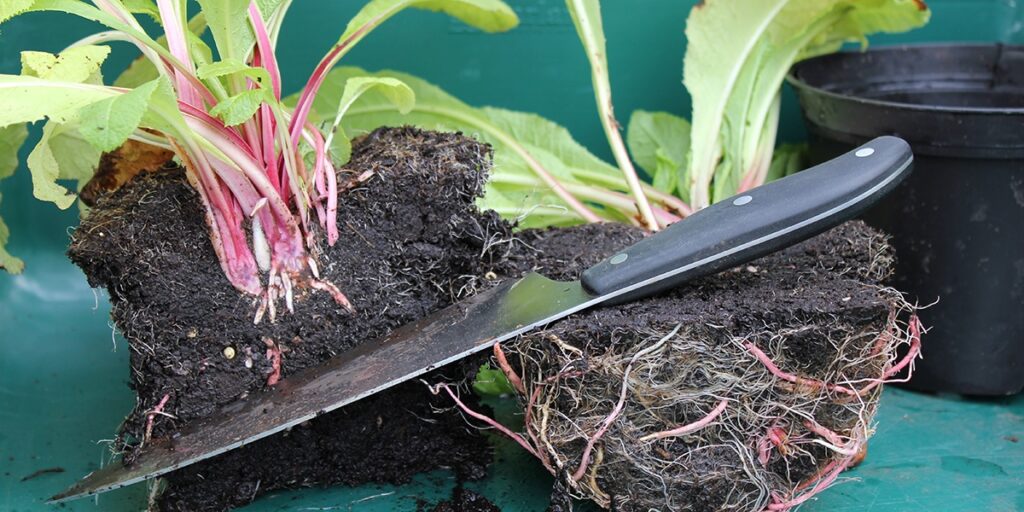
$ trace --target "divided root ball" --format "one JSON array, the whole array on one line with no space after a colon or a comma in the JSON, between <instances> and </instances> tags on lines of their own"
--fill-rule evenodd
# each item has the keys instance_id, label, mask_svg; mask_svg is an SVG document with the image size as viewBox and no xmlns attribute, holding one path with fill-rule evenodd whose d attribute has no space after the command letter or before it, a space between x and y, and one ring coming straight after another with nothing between
<instances>
[{"instance_id":1,"label":"divided root ball","mask_svg":"<svg viewBox=\"0 0 1024 512\"><path fill-rule=\"evenodd\" d=\"M552 501L566 503L567 495L588 498L611 510L634 511L790 510L834 482L839 473L864 456L883 381L893 379L918 353L920 327L910 305L894 290L878 285L891 269L891 249L883 236L860 223L848 223L809 241L731 271L691 283L661 297L575 315L496 350L496 361L508 360L505 369L519 386L526 431L519 438L560 481Z\"/></svg>"},{"instance_id":2,"label":"divided root ball","mask_svg":"<svg viewBox=\"0 0 1024 512\"><path fill-rule=\"evenodd\" d=\"M833 469L845 466L869 432L879 387L850 398L836 387L859 389L886 375L895 362L894 347L907 343L907 304L879 284L890 268L891 252L883 236L859 223L851 223L741 269L706 278L664 296L573 316L503 347L512 372L521 376L528 428L522 439L561 481L560 500L570 493L622 510L744 510L784 505ZM74 235L69 253L94 285L109 290L114 321L131 347L130 385L138 392L138 402L121 427L114 449L128 460L150 438L170 435L187 422L215 413L221 406L499 282L531 270L565 280L644 236L638 229L615 224L517 232L493 213L474 208L490 166L490 148L464 136L396 128L378 130L354 143L352 162L339 175L339 243L317 249L322 275L345 292L358 310L354 316L338 308L327 294L306 291L297 298L295 312L253 325L254 299L239 294L223 276L207 237L200 201L179 169L144 173L99 200ZM468 427L447 394L432 394L421 382L408 382L286 432L169 474L152 507L164 511L228 510L276 489L371 482L403 483L419 472L450 466L460 479L480 478L493 457L476 419ZM429 373L431 383L471 378L480 358ZM724 408L702 428L688 434L648 441L643 437L700 420L724 402ZM768 370L746 343L763 350L765 359L801 379L791 383ZM459 393L465 408L490 413L471 392Z\"/></svg>"}]
</instances>

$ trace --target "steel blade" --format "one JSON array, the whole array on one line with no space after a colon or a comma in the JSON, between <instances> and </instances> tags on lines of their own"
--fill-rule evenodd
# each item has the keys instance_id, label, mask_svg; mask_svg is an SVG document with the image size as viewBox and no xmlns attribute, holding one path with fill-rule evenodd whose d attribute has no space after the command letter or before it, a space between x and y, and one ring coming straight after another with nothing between
<instances>
[{"instance_id":1,"label":"steel blade","mask_svg":"<svg viewBox=\"0 0 1024 512\"><path fill-rule=\"evenodd\" d=\"M602 300L589 295L578 282L560 282L532 273L520 279L504 283L398 329L384 338L367 343L338 355L323 364L288 377L271 390L255 394L224 407L218 413L189 423L171 439L154 440L143 448L132 465L113 464L88 475L73 486L51 498L52 503L94 495L149 479L214 456L284 430L510 338L578 311Z\"/></svg>"}]
</instances>

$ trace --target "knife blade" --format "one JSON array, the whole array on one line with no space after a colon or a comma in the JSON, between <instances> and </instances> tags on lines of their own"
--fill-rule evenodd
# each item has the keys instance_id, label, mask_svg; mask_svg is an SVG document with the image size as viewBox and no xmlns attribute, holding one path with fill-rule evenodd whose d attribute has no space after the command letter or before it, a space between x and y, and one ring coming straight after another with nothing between
<instances>
[{"instance_id":1,"label":"knife blade","mask_svg":"<svg viewBox=\"0 0 1024 512\"><path fill-rule=\"evenodd\" d=\"M616 254L585 271L579 281L558 282L534 273L502 284L397 329L385 337L360 346L280 381L275 387L225 406L218 413L189 423L172 437L154 440L141 449L132 465L113 464L90 474L71 487L49 499L53 503L89 496L152 478L233 449L284 430L543 325L599 304L615 304L646 297L690 280L738 265L808 238L855 216L893 189L910 172L913 156L907 143L897 137L880 137L828 162L714 204Z\"/></svg>"}]
</instances>

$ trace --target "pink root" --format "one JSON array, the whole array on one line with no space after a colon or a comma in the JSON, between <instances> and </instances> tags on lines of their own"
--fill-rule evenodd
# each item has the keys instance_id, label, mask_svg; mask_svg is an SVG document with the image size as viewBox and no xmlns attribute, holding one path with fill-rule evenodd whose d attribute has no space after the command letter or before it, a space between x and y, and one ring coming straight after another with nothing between
<instances>
[{"instance_id":1,"label":"pink root","mask_svg":"<svg viewBox=\"0 0 1024 512\"><path fill-rule=\"evenodd\" d=\"M166 414L162 412L169 399L170 394L165 394L155 407L150 411L146 413L147 419L145 431L144 440L149 440L151 437L154 424L155 416L159 414Z\"/></svg>"},{"instance_id":2,"label":"pink root","mask_svg":"<svg viewBox=\"0 0 1024 512\"><path fill-rule=\"evenodd\" d=\"M521 379L514 371L508 361L499 343L497 343L493 346L494 356L499 366L503 371L509 381L512 385L520 394L525 395L526 393L525 388Z\"/></svg>"},{"instance_id":3,"label":"pink root","mask_svg":"<svg viewBox=\"0 0 1024 512\"><path fill-rule=\"evenodd\" d=\"M444 389L462 411L466 414L489 425L514 441L529 453L539 460L543 460L534 447L530 446L521 436L513 432L490 417L474 411L464 404L459 398L451 389L449 385L444 383L440 383L436 386L430 389L433 394L439 394L440 389Z\"/></svg>"},{"instance_id":4,"label":"pink root","mask_svg":"<svg viewBox=\"0 0 1024 512\"><path fill-rule=\"evenodd\" d=\"M267 346L266 356L271 362L272 366L272 370L266 381L268 386L274 386L279 382L281 377L282 357L282 350L274 341L269 338L264 338L264 342Z\"/></svg>"},{"instance_id":5,"label":"pink root","mask_svg":"<svg viewBox=\"0 0 1024 512\"><path fill-rule=\"evenodd\" d=\"M758 460L762 466L766 466L770 460L772 447L772 443L767 436L760 438L757 445L758 456Z\"/></svg>"},{"instance_id":6,"label":"pink root","mask_svg":"<svg viewBox=\"0 0 1024 512\"><path fill-rule=\"evenodd\" d=\"M704 417L696 421L670 430L655 433L640 438L641 441L646 441L684 435L697 431L705 427L717 418L726 408L728 403L726 399L722 399L714 409Z\"/></svg>"},{"instance_id":7,"label":"pink root","mask_svg":"<svg viewBox=\"0 0 1024 512\"><path fill-rule=\"evenodd\" d=\"M828 390L847 394L855 397L858 393L849 388L816 380L801 377L782 371L767 355L751 342L745 341L742 345L755 356L766 368L771 373L778 378L792 383L809 387L813 389L820 389L824 387Z\"/></svg>"},{"instance_id":8,"label":"pink root","mask_svg":"<svg viewBox=\"0 0 1024 512\"><path fill-rule=\"evenodd\" d=\"M921 336L922 326L917 315L912 315L908 326L910 333L910 347L907 354L896 364L885 371L880 379L874 380L859 390L858 394L862 396L874 388L884 383L893 382L891 378L899 373L906 368L920 354L921 344ZM910 379L908 374L907 379Z\"/></svg>"},{"instance_id":9,"label":"pink root","mask_svg":"<svg viewBox=\"0 0 1024 512\"><path fill-rule=\"evenodd\" d=\"M336 303L346 309L350 313L355 313L355 310L351 303L343 293L334 285L328 282L315 279L311 279L309 285L315 289L328 292L332 296Z\"/></svg>"},{"instance_id":10,"label":"pink root","mask_svg":"<svg viewBox=\"0 0 1024 512\"><path fill-rule=\"evenodd\" d=\"M853 456L858 452L859 448L853 441L849 441L843 440L841 436L835 432L811 420L804 420L805 427L812 432L826 439L831 444L836 447L838 453L848 456Z\"/></svg>"}]
</instances>

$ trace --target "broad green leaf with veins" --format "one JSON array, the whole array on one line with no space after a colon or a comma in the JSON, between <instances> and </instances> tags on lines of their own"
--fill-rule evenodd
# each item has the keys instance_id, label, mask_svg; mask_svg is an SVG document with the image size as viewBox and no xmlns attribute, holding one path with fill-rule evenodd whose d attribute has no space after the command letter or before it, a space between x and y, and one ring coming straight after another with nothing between
<instances>
[{"instance_id":1,"label":"broad green leaf with veins","mask_svg":"<svg viewBox=\"0 0 1024 512\"><path fill-rule=\"evenodd\" d=\"M209 111L210 115L221 118L227 126L236 126L252 118L263 102L267 98L263 89L258 88L244 91L221 101Z\"/></svg>"},{"instance_id":2,"label":"broad green leaf with veins","mask_svg":"<svg viewBox=\"0 0 1024 512\"><path fill-rule=\"evenodd\" d=\"M70 124L58 124L51 121L44 126L42 138L27 158L27 165L31 173L33 185L33 194L37 199L54 203L59 208L66 209L74 203L76 195L63 186L57 183L58 180L76 180L80 188L92 176L102 153L91 144Z\"/></svg>"},{"instance_id":3,"label":"broad green leaf with veins","mask_svg":"<svg viewBox=\"0 0 1024 512\"><path fill-rule=\"evenodd\" d=\"M22 75L51 80L74 82L86 82L98 72L102 64L110 52L110 47L106 46L90 45L70 48L56 55L44 52L30 51L21 52Z\"/></svg>"},{"instance_id":4,"label":"broad green leaf with veins","mask_svg":"<svg viewBox=\"0 0 1024 512\"><path fill-rule=\"evenodd\" d=\"M686 156L689 148L690 124L684 119L668 113L637 110L632 113L627 130L627 143L633 159L651 176L655 187L667 193L673 193L684 176L686 169ZM687 191L684 186L681 197L686 201Z\"/></svg>"},{"instance_id":5,"label":"broad green leaf with veins","mask_svg":"<svg viewBox=\"0 0 1024 512\"><path fill-rule=\"evenodd\" d=\"M339 39L338 44L345 43L352 47L375 27L395 14L409 7L433 11L443 12L469 25L487 32L500 32L510 30L518 24L518 18L512 9L500 0L370 0L348 24L345 31Z\"/></svg>"},{"instance_id":6,"label":"broad green leaf with veins","mask_svg":"<svg viewBox=\"0 0 1024 512\"><path fill-rule=\"evenodd\" d=\"M248 14L249 0L198 0L215 41L221 59L244 61L255 43L255 35L249 21ZM281 1L262 0L257 3L265 20Z\"/></svg>"},{"instance_id":7,"label":"broad green leaf with veins","mask_svg":"<svg viewBox=\"0 0 1024 512\"><path fill-rule=\"evenodd\" d=\"M159 82L155 80L123 94L105 99L87 106L80 110L79 133L101 152L109 152L119 148L139 126L148 107L149 101Z\"/></svg>"},{"instance_id":8,"label":"broad green leaf with veins","mask_svg":"<svg viewBox=\"0 0 1024 512\"><path fill-rule=\"evenodd\" d=\"M11 18L29 10L34 2L34 0L0 0L0 24Z\"/></svg>"},{"instance_id":9,"label":"broad green leaf with veins","mask_svg":"<svg viewBox=\"0 0 1024 512\"><path fill-rule=\"evenodd\" d=\"M77 118L78 112L87 105L122 94L106 87L89 84L40 79L33 77L10 75L0 75L0 96L3 100L0 104L0 126L6 126L11 124L37 121L47 117L59 123L63 123Z\"/></svg>"},{"instance_id":10,"label":"broad green leaf with veins","mask_svg":"<svg viewBox=\"0 0 1024 512\"><path fill-rule=\"evenodd\" d=\"M328 133L327 143L330 148L334 158L341 164L347 163L351 155L351 141L340 124L347 112L360 97L371 90L376 90L380 96L391 103L400 114L407 114L413 107L415 103L415 93L409 86L396 78L384 77L357 76L348 79L345 83L332 126Z\"/></svg>"},{"instance_id":11,"label":"broad green leaf with veins","mask_svg":"<svg viewBox=\"0 0 1024 512\"><path fill-rule=\"evenodd\" d=\"M689 187L694 208L699 208L733 194L745 178L763 179L767 174L777 127L778 91L789 68L800 59L837 50L842 43L849 41L865 42L869 33L905 31L926 24L930 14L922 2L913 0L709 0L692 10L687 22L688 48L684 64L684 82L693 99L693 122L689 160Z\"/></svg>"}]
</instances>

